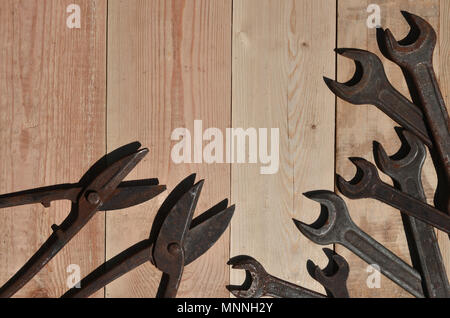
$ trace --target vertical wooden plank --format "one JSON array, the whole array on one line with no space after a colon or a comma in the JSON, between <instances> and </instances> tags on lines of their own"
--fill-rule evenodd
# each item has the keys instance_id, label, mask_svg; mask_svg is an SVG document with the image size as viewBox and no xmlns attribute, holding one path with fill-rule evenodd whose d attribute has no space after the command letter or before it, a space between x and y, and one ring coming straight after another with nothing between
<instances>
[{"instance_id":1,"label":"vertical wooden plank","mask_svg":"<svg viewBox=\"0 0 450 318\"><path fill-rule=\"evenodd\" d=\"M438 79L443 97L449 112L450 108L450 100L449 96L450 92L450 59L449 61L450 52L450 2L442 0L439 3L439 36L438 40L439 56L438 63L434 62L435 65L438 69ZM450 241L447 234L440 231L438 231L438 240L440 245L441 251L446 267L448 277L450 277Z\"/></svg>"},{"instance_id":2,"label":"vertical wooden plank","mask_svg":"<svg viewBox=\"0 0 450 318\"><path fill-rule=\"evenodd\" d=\"M289 123L289 152L292 157L294 168L293 217L308 223L312 223L317 219L320 209L319 204L306 198L302 194L309 191L318 190L333 190L334 186L335 152L335 96L327 89L322 76L335 77L335 55L334 50L336 38L336 1L292 1L290 11L289 48L289 72L288 95ZM310 259L323 268L329 263L322 250L325 246L319 246L309 240L298 232L294 240L300 259L301 279L297 282L306 287L323 290L320 284L311 279L306 270L306 262ZM297 263L293 260L292 271L298 271Z\"/></svg>"},{"instance_id":3,"label":"vertical wooden plank","mask_svg":"<svg viewBox=\"0 0 450 318\"><path fill-rule=\"evenodd\" d=\"M387 75L393 85L409 99L409 94L406 83L398 66L384 58L379 51L376 38L376 29L367 28L366 21L369 14L366 10L369 4L378 4L381 9L381 26L385 28L389 27L398 39L403 38L409 32L409 27L399 10L404 10L418 14L426 19L438 30L439 26L439 1L432 0L422 1L360 1L352 0L338 2L338 47L362 48L378 54L383 61ZM337 110L337 172L349 179L353 177L356 170L353 164L349 162L348 157L363 157L373 162L372 142L375 140L381 143L390 154L395 153L401 145L393 127L398 125L373 106L355 106L338 99ZM353 220L365 231L400 257L410 264L410 258L400 214L398 211L374 200L369 199L353 201L346 200ZM409 297L410 295L388 279L382 276L380 288L368 289L366 282L368 277L367 264L344 248L337 246L337 251L346 256L351 265L351 271L349 281L350 294L354 297ZM423 173L424 188L431 203L436 183L434 169L428 156ZM343 57L338 57L338 81L345 82L353 76L355 68L353 62ZM439 66L439 46L435 53L435 64ZM381 177L388 183L392 183L388 177L380 173Z\"/></svg>"},{"instance_id":4,"label":"vertical wooden plank","mask_svg":"<svg viewBox=\"0 0 450 318\"><path fill-rule=\"evenodd\" d=\"M260 165L250 164L232 164L232 200L238 204L238 211L232 223L231 255L247 254L257 258L271 274L287 280L313 289L323 290L309 275L306 268L306 260L311 259L321 266L325 266L327 262L321 247L304 238L292 222L292 217L310 223L317 218L319 207L302 196L302 192L319 189L333 189L334 171L334 98L322 81L322 75L334 76L335 16L335 1L308 1L234 0L233 20L233 128L279 128L280 136L279 148L280 158L278 173L267 175L260 174ZM231 284L240 284L244 279L243 271L231 271Z\"/></svg>"},{"instance_id":5,"label":"vertical wooden plank","mask_svg":"<svg viewBox=\"0 0 450 318\"><path fill-rule=\"evenodd\" d=\"M175 128L187 127L193 136L194 120L203 120L203 130L214 126L224 131L230 125L231 107L231 0L210 1L206 0L198 1L172 0L130 1L110 0L109 4L108 79L108 110L107 135L108 151L125 144L137 140L150 149L150 153L129 178L159 178L161 184L167 184L168 192L140 206L121 211L107 216L107 258L111 258L138 241L148 238L153 220L159 206L175 185L191 173L198 172L198 179L207 178L197 209L197 215L230 195L230 170L228 164L174 164L171 159L171 150L176 141L171 142L171 133ZM228 283L229 273L227 262L229 255L229 235L228 230L217 243L203 257L186 267L178 294L179 297L223 297L229 295L225 288ZM149 262L107 286L106 297L155 297L161 274Z\"/></svg>"},{"instance_id":6,"label":"vertical wooden plank","mask_svg":"<svg viewBox=\"0 0 450 318\"><path fill-rule=\"evenodd\" d=\"M105 153L105 96L106 0L85 0L77 1L81 9L81 29L69 29L66 25L67 14L66 7L73 1L46 0L20 1L3 1L0 10L0 139L3 149L0 153L1 194L55 184L77 182L88 168ZM59 201L46 210L40 204L0 210L0 231L2 238L0 242L0 284L5 283L32 255L51 233L51 225L60 223L70 211L70 204ZM104 261L104 218L99 214L31 281L15 295L22 297L58 297L67 290L67 267L71 264L80 265L81 275L85 275Z\"/></svg>"}]
</instances>

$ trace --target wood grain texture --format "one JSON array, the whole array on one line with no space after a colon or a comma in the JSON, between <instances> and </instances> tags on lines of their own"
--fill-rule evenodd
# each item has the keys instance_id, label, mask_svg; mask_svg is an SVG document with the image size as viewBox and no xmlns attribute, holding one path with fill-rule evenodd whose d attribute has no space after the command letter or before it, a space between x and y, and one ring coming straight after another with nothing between
<instances>
[{"instance_id":1,"label":"wood grain texture","mask_svg":"<svg viewBox=\"0 0 450 318\"><path fill-rule=\"evenodd\" d=\"M109 150L133 141L139 141L151 152L138 166L130 178L159 178L161 184L167 184L168 191L151 201L140 206L107 216L107 258L109 259L138 241L148 238L153 220L159 206L173 187L191 173L196 172L199 178L207 179L196 211L197 215L230 195L230 169L228 164L174 164L171 159L171 150L176 141L171 142L171 133L176 128L187 127L193 135L194 120L199 119L203 121L203 128L216 127L224 131L230 125L231 107L231 14L232 4L231 0L209 1L160 0L144 1L128 1L111 0L109 5L108 80L108 116L107 141ZM177 297L223 297L229 295L225 288L229 280L229 271L226 263L229 256L229 231L202 257L186 267ZM106 297L155 297L161 273L148 262L107 286Z\"/></svg>"},{"instance_id":2,"label":"wood grain texture","mask_svg":"<svg viewBox=\"0 0 450 318\"><path fill-rule=\"evenodd\" d=\"M301 196L306 190L333 189L335 171L350 180L356 171L347 158L353 156L363 157L373 162L372 143L375 139L392 155L401 145L393 128L396 124L374 106L355 106L335 98L322 81L322 75L345 82L352 77L355 67L349 59L338 57L336 75L334 46L362 48L379 54L393 85L409 98L408 90L400 69L381 55L376 40L376 31L366 26L368 4L380 4L383 29L389 26L398 40L410 31L399 10L405 10L422 16L435 27L439 39L433 60L444 99L449 106L450 78L450 0L320 0L76 0L81 7L82 29L68 29L66 8L73 0L3 0L0 9L0 140L4 150L0 154L0 194L43 186L78 181L84 172L104 154L130 142L139 141L151 152L126 179L156 178L169 189L151 201L127 210L99 213L16 297L58 297L67 290L67 265L80 264L82 276L133 244L148 237L157 209L169 193L182 179L195 172L206 181L195 215L228 197L237 205L231 228L204 256L186 267L178 297L229 297L225 285L243 283L243 271L230 270L226 264L229 257L244 254L257 258L270 273L294 283L323 292L323 288L308 275L306 264L309 259L324 268L327 262L321 247L309 241L293 226L292 217L310 224L318 217L319 205ZM225 135L225 128L280 128L280 163L278 173L271 175L260 175L261 164L173 164L171 133L176 128L187 127L194 138L194 121L198 119L203 121L203 130L217 126ZM0 285L7 281L28 259L51 233L50 225L62 222L70 208L68 202L55 202L49 209L34 205L0 210ZM410 264L410 259L400 215L396 210L373 200L346 200L353 220L365 231ZM127 274L96 293L93 297L154 297L162 274L148 263ZM407 293L382 275L381 289L369 289L366 284L368 265L342 246L336 246L336 251L350 262L349 290L352 297L411 297ZM434 169L428 155L423 174L424 187L430 204L437 184ZM438 231L440 247L450 277L450 243L447 234ZM380 173L384 181L391 182L388 177Z\"/></svg>"},{"instance_id":3,"label":"wood grain texture","mask_svg":"<svg viewBox=\"0 0 450 318\"><path fill-rule=\"evenodd\" d=\"M251 255L260 261L268 272L286 280L324 292L322 288L310 277L306 269L306 260L311 259L323 267L327 263L320 246L314 244L303 237L292 222L293 217L310 223L316 218L319 207L301 196L302 192L317 189L332 189L334 177L334 97L322 82L322 75L334 76L335 14L335 1L305 1L235 0L233 6L233 127L246 129L250 127L261 128L279 128L280 136L279 148L280 154L279 172L271 175L262 175L258 164L233 164L232 169L232 200L238 204L238 211L232 222L231 252L233 256L244 254ZM243 271L231 271L231 284L240 284L244 279Z\"/></svg>"},{"instance_id":4,"label":"wood grain texture","mask_svg":"<svg viewBox=\"0 0 450 318\"><path fill-rule=\"evenodd\" d=\"M347 158L352 156L363 157L373 162L372 142L376 140L382 144L390 155L395 153L400 146L400 142L393 128L396 124L380 111L373 106L355 106L338 99L337 110L337 143L336 148L337 172L349 180L354 176L356 169ZM406 96L410 98L406 83L400 70L395 64L382 57L377 45L376 36L376 29L369 29L366 25L368 14L365 8L374 1L353 1L339 1L338 8L338 47L350 47L365 49L378 54L383 61L387 75L393 85ZM362 229L403 259L410 264L410 259L400 214L396 210L376 201L368 199L354 201L346 200L352 218ZM397 39L403 38L409 32L409 27L399 11L404 10L418 14L428 21L439 31L439 1L404 1L375 1L381 7L382 27L391 29ZM381 280L381 288L368 289L366 282L368 277L367 264L342 247L338 246L337 251L345 256L352 266L349 281L350 294L354 297L410 297L408 293L383 276ZM429 155L423 171L423 181L426 194L431 204L436 184L436 177ZM337 75L338 81L344 82L351 78L355 69L353 62L343 57L338 57ZM439 45L435 51L435 66L439 71ZM392 183L389 177L381 174L382 178L388 183Z\"/></svg>"},{"instance_id":5,"label":"wood grain texture","mask_svg":"<svg viewBox=\"0 0 450 318\"><path fill-rule=\"evenodd\" d=\"M88 168L105 153L105 122L106 0L85 0L77 1L81 8L82 29L69 29L66 25L66 7L73 1L45 0L22 1L14 0L4 0L0 8L0 139L3 149L0 153L0 192L5 193L56 184L77 182ZM46 210L40 204L0 210L0 284L6 282L32 255L51 233L51 225L60 223L71 209L67 202L58 202ZM67 290L67 265L78 264L84 276L104 261L104 221L102 215L98 215L31 281L15 295L21 297L58 297Z\"/></svg>"}]
</instances>

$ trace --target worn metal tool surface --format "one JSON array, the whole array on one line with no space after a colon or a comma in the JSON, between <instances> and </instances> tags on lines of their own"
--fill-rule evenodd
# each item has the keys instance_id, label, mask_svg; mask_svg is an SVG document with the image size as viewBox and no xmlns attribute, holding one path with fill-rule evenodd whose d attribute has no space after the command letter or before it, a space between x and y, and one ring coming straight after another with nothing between
<instances>
[{"instance_id":1,"label":"worn metal tool surface","mask_svg":"<svg viewBox=\"0 0 450 318\"><path fill-rule=\"evenodd\" d=\"M52 201L68 200L75 204L80 194L83 190L83 186L79 184L62 184L53 186L17 192L0 196L0 208L5 208L40 203L46 208L50 207ZM148 180L130 181L121 182L115 190L108 201L103 203L98 209L100 211L106 211L119 210L133 206L148 201L161 192L165 190L165 186L159 185L157 179L146 179Z\"/></svg>"},{"instance_id":2,"label":"worn metal tool surface","mask_svg":"<svg viewBox=\"0 0 450 318\"><path fill-rule=\"evenodd\" d=\"M102 265L95 270L80 282L81 289L74 287L65 294L63 298L75 298L88 297L104 286L144 263L150 262L163 273L158 296L166 298L171 298L176 296L183 272L184 266L189 264L202 255L219 239L228 226L234 212L235 206L227 207L228 201L224 200L192 221L192 219L201 191L204 181L201 181L194 185L195 175L191 175L178 185L165 200L154 220L150 238L134 245Z\"/></svg>"},{"instance_id":3,"label":"worn metal tool surface","mask_svg":"<svg viewBox=\"0 0 450 318\"><path fill-rule=\"evenodd\" d=\"M315 267L313 278L321 284L326 290L328 294L335 298L350 298L349 293L347 287L347 281L349 274L350 269L348 263L345 258L337 254L332 255L330 260L332 267L335 270L329 274L326 273L325 270L320 269L316 264Z\"/></svg>"},{"instance_id":4,"label":"worn metal tool surface","mask_svg":"<svg viewBox=\"0 0 450 318\"><path fill-rule=\"evenodd\" d=\"M434 229L425 223L413 217L407 216L403 219L413 265L421 273L425 296L433 298L446 298L450 297L450 288L445 268ZM380 170L392 178L400 190L426 203L426 197L422 186L421 177L421 172L426 156L426 150L424 144L416 137L408 131L397 130L403 143L401 148L397 154L389 158L383 147L378 143L374 150L374 155L376 159L376 163ZM407 153L403 154L401 149L406 149Z\"/></svg>"},{"instance_id":5,"label":"worn metal tool surface","mask_svg":"<svg viewBox=\"0 0 450 318\"><path fill-rule=\"evenodd\" d=\"M113 209L128 207L148 200L165 190L165 186L157 185L136 187L134 195L130 196L126 194L130 192L130 187L124 186L121 191L117 189L121 182L148 153L148 149L141 149L124 156L94 175L86 186L73 185L61 190L34 190L3 196L0 200L4 206L16 206L21 204L42 203L47 207L51 201L65 199L73 200L72 208L68 216L59 226L52 225L53 232L49 238L18 272L0 288L0 297L11 297L39 272L89 221L104 204Z\"/></svg>"},{"instance_id":6,"label":"worn metal tool surface","mask_svg":"<svg viewBox=\"0 0 450 318\"><path fill-rule=\"evenodd\" d=\"M410 35L417 33L415 37L408 37L398 43L389 29L385 30L385 40L387 56L410 75L418 94L433 142L433 146L439 156L441 167L437 167L445 174L446 181L444 186L446 190L445 203L445 207L450 214L450 197L447 190L450 186L450 122L446 107L436 77L433 66L433 54L437 38L436 33L432 27L428 22L416 15L406 12L402 12L411 29Z\"/></svg>"},{"instance_id":7,"label":"worn metal tool surface","mask_svg":"<svg viewBox=\"0 0 450 318\"><path fill-rule=\"evenodd\" d=\"M377 264L383 274L408 292L417 297L424 297L421 284L421 277L418 272L402 260L355 225L348 212L347 207L343 199L333 192L327 191L315 191L304 194L306 197L320 203L322 207L322 212L317 222L312 225L308 225L300 221L294 220L299 231L316 244L324 245L333 244L339 244L343 245L369 264Z\"/></svg>"},{"instance_id":8,"label":"worn metal tool surface","mask_svg":"<svg viewBox=\"0 0 450 318\"><path fill-rule=\"evenodd\" d=\"M268 296L276 298L325 298L327 296L268 274L262 265L252 257L248 256L238 256L231 259L228 263L234 269L242 269L246 271L247 277L246 281L240 286L231 285L226 287L236 298L258 298ZM346 283L349 272L349 268L348 264L344 258L338 255L332 255L332 261L338 266L335 266L335 272L330 275L326 275L323 270L316 266L313 278L317 280L334 298L349 298Z\"/></svg>"},{"instance_id":9,"label":"worn metal tool surface","mask_svg":"<svg viewBox=\"0 0 450 318\"><path fill-rule=\"evenodd\" d=\"M371 104L376 106L393 120L416 135L428 146L432 147L433 145L428 133L424 117L420 109L394 88L389 81L385 73L383 65L378 56L368 51L356 49L337 49L338 54L354 60L357 67L354 77L348 83L342 83L326 78L325 81L329 88L339 97L353 104Z\"/></svg>"},{"instance_id":10,"label":"worn metal tool surface","mask_svg":"<svg viewBox=\"0 0 450 318\"><path fill-rule=\"evenodd\" d=\"M444 213L414 197L405 193L382 181L379 176L376 166L362 158L349 158L357 168L357 172L355 176L351 181L347 181L339 175L337 177L337 185L340 191L346 196L351 199L372 198L385 203L399 210L408 215L416 218L445 232L450 233L450 216Z\"/></svg>"}]
</instances>

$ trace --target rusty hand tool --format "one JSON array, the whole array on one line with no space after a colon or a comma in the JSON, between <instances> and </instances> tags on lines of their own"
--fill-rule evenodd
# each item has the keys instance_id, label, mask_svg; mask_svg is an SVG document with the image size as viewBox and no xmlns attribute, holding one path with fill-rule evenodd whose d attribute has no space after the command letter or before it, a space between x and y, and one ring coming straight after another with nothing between
<instances>
[{"instance_id":1,"label":"rusty hand tool","mask_svg":"<svg viewBox=\"0 0 450 318\"><path fill-rule=\"evenodd\" d=\"M325 298L326 296L319 293L283 280L268 274L262 265L252 257L248 256L238 256L231 259L228 263L234 269L242 269L246 271L247 279L242 286L227 286L228 290L237 298L258 298L266 296L277 298ZM329 291L332 296L336 298L341 297L348 297L348 292L346 287L346 283L349 272L349 267L344 258L338 255L333 255L332 260L337 265L337 269L331 275L327 275L317 266L315 267L314 278L323 285L325 289Z\"/></svg>"},{"instance_id":2,"label":"rusty hand tool","mask_svg":"<svg viewBox=\"0 0 450 318\"><path fill-rule=\"evenodd\" d=\"M389 28L385 32L386 55L410 75L417 90L421 105L433 140L433 144L439 157L442 168L446 178L446 187L450 186L450 137L449 118L445 104L437 81L433 67L433 53L436 42L436 34L431 25L423 19L415 15L406 12L402 12L410 26L418 31L418 36L411 42L408 38L401 42L397 42ZM447 212L450 213L450 204L449 197L447 194Z\"/></svg>"},{"instance_id":3,"label":"rusty hand tool","mask_svg":"<svg viewBox=\"0 0 450 318\"><path fill-rule=\"evenodd\" d=\"M327 191L316 191L303 194L308 198L320 203L322 207L322 214L325 213L328 215L321 215L318 220L314 225L308 225L295 219L294 222L301 233L315 243L320 245L337 244L343 245L369 264L377 264L380 268L380 272L416 297L424 297L421 284L421 278L419 273L406 263L355 225L348 212L347 207L343 199L333 192Z\"/></svg>"},{"instance_id":4,"label":"rusty hand tool","mask_svg":"<svg viewBox=\"0 0 450 318\"><path fill-rule=\"evenodd\" d=\"M75 186L64 190L52 192L39 190L35 195L30 191L25 194L3 198L4 205L17 205L23 197L23 204L39 202L48 205L50 201L62 199L74 200L71 211L65 220L58 226L52 225L53 232L49 238L19 271L7 282L0 289L0 297L11 297L40 271L88 222L103 205L113 208L121 208L140 203L153 197L165 190L165 186L156 185L142 188L135 188L136 193L128 199L125 193L132 191L125 186L122 191L117 189L122 181L148 152L148 149L143 149L125 156L108 166L99 173L84 187ZM113 205L109 200L113 199Z\"/></svg>"},{"instance_id":5,"label":"rusty hand tool","mask_svg":"<svg viewBox=\"0 0 450 318\"><path fill-rule=\"evenodd\" d=\"M325 298L326 296L317 292L305 288L283 280L273 276L267 273L261 264L249 256L239 256L229 261L228 264L232 266L233 269L241 269L246 270L247 274L251 276L251 281L250 286L247 287L245 282L242 286L227 286L228 290L237 298L258 298L266 296L277 298Z\"/></svg>"},{"instance_id":6,"label":"rusty hand tool","mask_svg":"<svg viewBox=\"0 0 450 318\"><path fill-rule=\"evenodd\" d=\"M330 258L330 265L332 265L333 271L328 274L324 270L320 269L317 265L313 264L315 267L314 271L313 278L321 284L326 290L328 294L335 298L349 298L349 295L347 287L347 281L349 274L349 265L345 258L337 254L333 253L333 254ZM325 252L328 249L324 249Z\"/></svg>"},{"instance_id":7,"label":"rusty hand tool","mask_svg":"<svg viewBox=\"0 0 450 318\"><path fill-rule=\"evenodd\" d=\"M81 289L74 287L65 294L63 298L75 298L88 297L101 288L135 268L149 261L158 269L164 273L161 281L159 294L163 297L170 298L175 297L180 283L184 267L205 253L220 237L227 228L235 209L234 205L227 208L228 201L224 200L209 210L193 220L192 219L204 181L201 181L194 185L195 175L191 175L178 185L169 195L161 207L153 223L152 233L157 234L134 245L99 267L80 282Z\"/></svg>"},{"instance_id":8,"label":"rusty hand tool","mask_svg":"<svg viewBox=\"0 0 450 318\"><path fill-rule=\"evenodd\" d=\"M379 176L377 169L373 164L362 158L349 158L358 169L356 175L351 181L347 181L339 175L337 177L337 185L339 190L346 196L351 199L372 198L385 203L399 210L408 215L416 218L445 232L450 233L450 216L444 213L414 197L405 193L382 181Z\"/></svg>"},{"instance_id":9,"label":"rusty hand tool","mask_svg":"<svg viewBox=\"0 0 450 318\"><path fill-rule=\"evenodd\" d=\"M327 85L337 96L353 104L371 104L376 106L393 120L416 135L428 146L432 147L432 142L429 136L422 112L416 105L412 103L392 86L386 76L382 62L377 55L367 51L356 49L338 49L337 52L341 55L354 60L357 67L357 71L352 79L346 83L340 83L325 77L324 79Z\"/></svg>"},{"instance_id":10,"label":"rusty hand tool","mask_svg":"<svg viewBox=\"0 0 450 318\"><path fill-rule=\"evenodd\" d=\"M423 222L407 215L403 220L413 263L414 267L421 273L425 295L432 298L446 298L450 297L450 289L445 268L434 229L430 226ZM406 155L402 154L400 149L397 155L389 157L382 146L377 143L374 152L377 165L380 170L392 178L400 190L426 203L426 197L422 186L421 177L421 172L426 156L426 150L424 144L408 131L398 130L398 133L401 138L403 143L402 148L408 149Z\"/></svg>"},{"instance_id":11,"label":"rusty hand tool","mask_svg":"<svg viewBox=\"0 0 450 318\"><path fill-rule=\"evenodd\" d=\"M46 208L50 207L52 201L68 200L75 204L80 194L83 190L83 186L79 184L63 184L47 187L23 191L2 195L0 197L0 209L5 208L31 204L40 203ZM157 180L153 179L146 179L148 180L130 181L121 182L114 191L110 198L99 207L97 211L107 211L118 210L137 205L151 199L160 193L165 190L165 186L159 185Z\"/></svg>"}]
</instances>

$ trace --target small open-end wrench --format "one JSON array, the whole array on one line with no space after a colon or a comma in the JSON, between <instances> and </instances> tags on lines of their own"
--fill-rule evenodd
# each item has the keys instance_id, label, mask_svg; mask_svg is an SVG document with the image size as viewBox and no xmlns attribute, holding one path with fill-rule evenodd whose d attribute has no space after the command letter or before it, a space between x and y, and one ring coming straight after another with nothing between
<instances>
[{"instance_id":1,"label":"small open-end wrench","mask_svg":"<svg viewBox=\"0 0 450 318\"><path fill-rule=\"evenodd\" d=\"M242 286L227 286L228 290L237 298L258 298L268 296L276 298L325 298L326 296L317 292L308 289L283 280L268 274L262 265L252 257L248 256L238 256L231 259L228 263L234 269L241 269L246 270L247 279ZM327 275L318 267L315 268L314 278L323 285L326 290L335 298L349 297L346 285L349 272L349 267L345 259L338 255L333 255L332 259L337 266L337 270L331 275Z\"/></svg>"},{"instance_id":2,"label":"small open-end wrench","mask_svg":"<svg viewBox=\"0 0 450 318\"><path fill-rule=\"evenodd\" d=\"M358 169L356 175L351 181L347 181L339 175L337 177L337 185L340 191L346 196L351 199L372 198L385 203L399 210L408 215L416 218L445 232L450 233L450 216L444 213L414 197L405 193L382 181L378 174L377 168L373 164L362 158L349 158Z\"/></svg>"},{"instance_id":3,"label":"small open-end wrench","mask_svg":"<svg viewBox=\"0 0 450 318\"><path fill-rule=\"evenodd\" d=\"M247 278L242 286L227 286L227 288L236 298L258 298L266 296L277 298L324 298L327 296L275 277L267 273L262 265L252 257L248 256L238 256L229 260L228 265L232 265L232 269L242 269L247 271Z\"/></svg>"},{"instance_id":4,"label":"small open-end wrench","mask_svg":"<svg viewBox=\"0 0 450 318\"><path fill-rule=\"evenodd\" d=\"M326 272L327 268L323 269L313 263L315 267L314 272L311 276L323 286L327 292L328 295L334 298L350 298L346 283L348 278L350 269L348 263L345 258L333 252L332 255L327 255L329 257L329 267L331 264L332 271L327 273ZM327 250L332 251L325 248L324 251L327 254Z\"/></svg>"},{"instance_id":5,"label":"small open-end wrench","mask_svg":"<svg viewBox=\"0 0 450 318\"><path fill-rule=\"evenodd\" d=\"M423 19L407 12L402 12L409 25L418 31L418 35L412 44L409 40L407 44L397 42L389 28L385 32L386 55L410 75L417 90L426 120L434 143L434 147L438 155L442 165L442 169L445 174L446 180L446 187L450 186L450 138L449 117L447 111L436 77L433 67L433 53L436 43L436 33L431 25ZM447 195L446 209L449 214L450 201Z\"/></svg>"},{"instance_id":6,"label":"small open-end wrench","mask_svg":"<svg viewBox=\"0 0 450 318\"><path fill-rule=\"evenodd\" d=\"M368 51L356 49L337 49L337 53L348 58L354 60L357 67L357 71L352 79L346 83L340 83L325 77L324 79L329 88L339 97L353 104L371 104L376 106L393 120L416 135L428 146L432 147L432 142L429 136L422 112L416 105L411 102L393 87L386 76L383 65L378 56Z\"/></svg>"},{"instance_id":7,"label":"small open-end wrench","mask_svg":"<svg viewBox=\"0 0 450 318\"><path fill-rule=\"evenodd\" d=\"M412 294L417 297L424 297L421 282L421 278L419 273L406 263L355 225L348 212L347 207L343 199L333 192L327 191L316 191L303 194L308 198L320 203L322 207L322 213L317 222L313 225L308 225L302 222L295 220L294 221L300 232L316 244L324 245L333 244L340 244L344 246L369 264L375 264L379 266L381 273ZM327 213L326 217L322 216L323 212Z\"/></svg>"},{"instance_id":8,"label":"small open-end wrench","mask_svg":"<svg viewBox=\"0 0 450 318\"><path fill-rule=\"evenodd\" d=\"M406 233L412 237L409 242L414 267L421 273L424 291L427 296L433 298L446 298L450 297L450 289L444 264L435 233L433 228L420 220L408 216L403 220L405 227L409 229ZM421 177L421 172L426 156L426 150L424 145L413 134L408 131L397 130L403 142L402 148L408 149L408 153L400 158L396 156L388 157L383 147L379 144L374 150L374 154L379 169L393 179L399 189L426 203L426 197L422 186Z\"/></svg>"}]
</instances>

